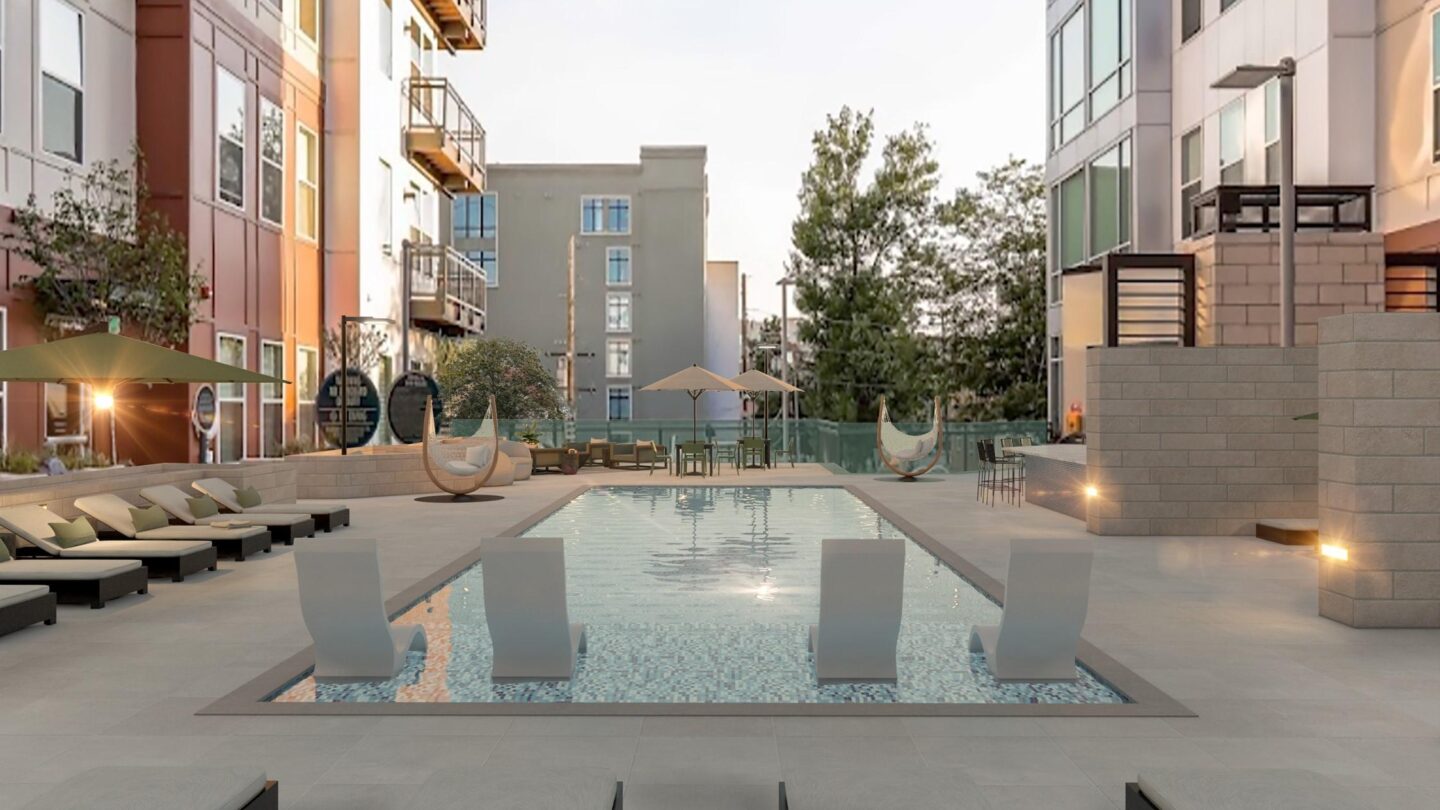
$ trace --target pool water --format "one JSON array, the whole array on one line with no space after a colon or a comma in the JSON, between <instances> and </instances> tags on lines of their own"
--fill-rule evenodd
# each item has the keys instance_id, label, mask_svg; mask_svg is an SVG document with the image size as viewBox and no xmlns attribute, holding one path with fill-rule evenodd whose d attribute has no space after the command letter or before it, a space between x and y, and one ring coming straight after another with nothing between
<instances>
[{"instance_id":1,"label":"pool water","mask_svg":"<svg viewBox=\"0 0 1440 810\"><path fill-rule=\"evenodd\" d=\"M580 703L885 703L924 704L957 703L1123 704L1127 699L1080 667L1074 683L998 683L989 675L982 656L967 651L970 625L998 623L1000 607L851 493L838 487L604 487L588 490L525 532L525 536L564 538L570 620L587 624L588 647L571 682L491 683L491 646L484 613L480 565L465 571L395 619L396 623L425 625L429 641L428 653L412 653L399 678L381 683L318 685L308 676L271 698L279 702ZM818 619L821 539L828 538L891 538L906 544L902 629L898 649L899 678L895 684L817 684L807 644L808 626Z\"/></svg>"}]
</instances>

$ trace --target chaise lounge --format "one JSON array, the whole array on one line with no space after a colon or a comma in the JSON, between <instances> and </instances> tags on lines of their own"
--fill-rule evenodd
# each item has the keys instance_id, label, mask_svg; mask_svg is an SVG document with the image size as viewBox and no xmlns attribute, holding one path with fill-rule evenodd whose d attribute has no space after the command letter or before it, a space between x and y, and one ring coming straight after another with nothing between
<instances>
[{"instance_id":1,"label":"chaise lounge","mask_svg":"<svg viewBox=\"0 0 1440 810\"><path fill-rule=\"evenodd\" d=\"M257 500L254 505L244 505L240 497L240 491L229 482L218 478L206 478L191 483L193 489L214 499L224 510L249 516L266 514L277 515L300 515L310 517L314 522L314 528L328 533L336 529L350 525L351 520L349 507L342 503L264 503Z\"/></svg>"},{"instance_id":2,"label":"chaise lounge","mask_svg":"<svg viewBox=\"0 0 1440 810\"><path fill-rule=\"evenodd\" d=\"M817 679L821 682L848 681L895 681L897 677L897 647L902 615L905 543L894 539L823 539L821 550L820 616L818 623L809 627L809 646L813 653Z\"/></svg>"},{"instance_id":3,"label":"chaise lounge","mask_svg":"<svg viewBox=\"0 0 1440 810\"><path fill-rule=\"evenodd\" d=\"M106 528L103 535L138 541L172 542L204 542L242 562L250 550L270 551L270 533L262 527L183 526L171 525L162 510L155 506L146 507L143 520L148 521L143 525L137 523L136 513L143 509L114 495L104 494L77 498L75 507Z\"/></svg>"},{"instance_id":4,"label":"chaise lounge","mask_svg":"<svg viewBox=\"0 0 1440 810\"><path fill-rule=\"evenodd\" d=\"M122 810L278 810L278 784L258 769L239 767L175 766L110 766L91 769L64 781L23 806L21 810L53 810L57 808L113 808Z\"/></svg>"},{"instance_id":5,"label":"chaise lounge","mask_svg":"<svg viewBox=\"0 0 1440 810\"><path fill-rule=\"evenodd\" d=\"M58 602L89 604L93 609L103 608L108 601L132 592L148 594L148 572L137 560L30 559L14 560L8 540L0 545L0 585L34 585L46 587L55 597Z\"/></svg>"},{"instance_id":6,"label":"chaise lounge","mask_svg":"<svg viewBox=\"0 0 1440 810\"><path fill-rule=\"evenodd\" d=\"M484 607L494 650L492 679L497 681L568 680L574 675L578 653L585 651L585 625L568 621L563 539L558 538L482 538L481 549Z\"/></svg>"},{"instance_id":7,"label":"chaise lounge","mask_svg":"<svg viewBox=\"0 0 1440 810\"><path fill-rule=\"evenodd\" d=\"M151 578L168 577L177 582L183 581L186 576L206 569L214 570L218 567L216 550L209 542L190 539L158 540L101 540L87 521L67 521L40 505L30 504L0 509L0 525L27 545L17 551L22 555L51 557L68 560L134 560L142 564ZM58 524L70 524L78 528L75 539L61 539L53 527Z\"/></svg>"},{"instance_id":8,"label":"chaise lounge","mask_svg":"<svg viewBox=\"0 0 1440 810\"><path fill-rule=\"evenodd\" d=\"M44 585L0 585L0 636L12 633L41 621L46 625L53 625L56 621L56 596Z\"/></svg>"},{"instance_id":9,"label":"chaise lounge","mask_svg":"<svg viewBox=\"0 0 1440 810\"><path fill-rule=\"evenodd\" d=\"M1087 610L1093 549L1085 540L1013 539L1011 546L1001 623L997 626L973 627L970 642L971 653L984 653L989 671L999 681L1072 681L1077 678L1076 657Z\"/></svg>"},{"instance_id":10,"label":"chaise lounge","mask_svg":"<svg viewBox=\"0 0 1440 810\"><path fill-rule=\"evenodd\" d=\"M148 502L163 509L169 517L182 523L174 529L214 528L227 533L226 537L211 538L218 548L241 561L247 556L258 551L271 551L272 541L279 541L292 546L297 532L305 536L313 536L313 522L303 516L279 515L244 515L238 518L233 515L220 513L218 504L207 495L192 497L177 487L166 485L141 489L138 494ZM250 526L232 526L236 523L250 523Z\"/></svg>"}]
</instances>

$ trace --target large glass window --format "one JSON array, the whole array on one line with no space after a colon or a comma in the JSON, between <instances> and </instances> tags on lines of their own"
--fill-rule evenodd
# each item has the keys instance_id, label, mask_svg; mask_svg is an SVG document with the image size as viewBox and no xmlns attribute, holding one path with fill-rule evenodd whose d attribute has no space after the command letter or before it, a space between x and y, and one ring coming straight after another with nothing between
<instances>
[{"instance_id":1,"label":"large glass window","mask_svg":"<svg viewBox=\"0 0 1440 810\"><path fill-rule=\"evenodd\" d=\"M1236 99L1221 109L1219 116L1219 138L1220 184L1242 184L1244 180L1245 134L1245 97Z\"/></svg>"},{"instance_id":2,"label":"large glass window","mask_svg":"<svg viewBox=\"0 0 1440 810\"><path fill-rule=\"evenodd\" d=\"M628 234L630 230L630 197L590 197L582 197L582 234Z\"/></svg>"},{"instance_id":3,"label":"large glass window","mask_svg":"<svg viewBox=\"0 0 1440 810\"><path fill-rule=\"evenodd\" d=\"M8 450L8 382L0 382L0 453ZM8 350L8 309L0 306L0 351ZM0 0L0 17L3 17L4 1ZM0 26L0 32L3 32L3 26Z\"/></svg>"},{"instance_id":4,"label":"large glass window","mask_svg":"<svg viewBox=\"0 0 1440 810\"><path fill-rule=\"evenodd\" d=\"M283 457L284 433L284 383L266 383L261 385L261 434L262 456L268 458ZM261 341L260 373L284 379L284 343L271 341Z\"/></svg>"},{"instance_id":5,"label":"large glass window","mask_svg":"<svg viewBox=\"0 0 1440 810\"><path fill-rule=\"evenodd\" d=\"M302 125L297 124L296 131L297 154L296 158L297 176L296 199L296 231L298 236L312 240L317 240L320 213L318 192L319 170L318 138L314 132Z\"/></svg>"},{"instance_id":6,"label":"large glass window","mask_svg":"<svg viewBox=\"0 0 1440 810\"><path fill-rule=\"evenodd\" d=\"M246 452L245 441L246 407L244 383L220 383L217 387L219 406L219 437L218 460L222 462L237 462L244 459ZM219 362L241 368L247 368L244 337L229 335L220 335L217 339L217 358Z\"/></svg>"},{"instance_id":7,"label":"large glass window","mask_svg":"<svg viewBox=\"0 0 1440 810\"><path fill-rule=\"evenodd\" d=\"M630 246L613 246L606 249L606 284L614 286L627 286L631 284L632 276L632 250Z\"/></svg>"},{"instance_id":8,"label":"large glass window","mask_svg":"<svg viewBox=\"0 0 1440 810\"><path fill-rule=\"evenodd\" d=\"M393 227L394 223L393 208L393 182L391 168L387 161L380 159L379 194L379 204L377 214L378 223L382 241L382 249L388 254L393 251Z\"/></svg>"},{"instance_id":9,"label":"large glass window","mask_svg":"<svg viewBox=\"0 0 1440 810\"><path fill-rule=\"evenodd\" d=\"M85 436L89 419L85 386L79 383L48 383L44 385L46 411L45 424L45 434L47 439L57 439L80 440Z\"/></svg>"},{"instance_id":10,"label":"large glass window","mask_svg":"<svg viewBox=\"0 0 1440 810\"><path fill-rule=\"evenodd\" d=\"M284 112L278 105L262 97L260 104L260 151L261 163L260 170L261 194L260 217L266 221L278 226L283 226L284 196Z\"/></svg>"},{"instance_id":11,"label":"large glass window","mask_svg":"<svg viewBox=\"0 0 1440 810\"><path fill-rule=\"evenodd\" d=\"M611 292L607 295L606 322L608 332L628 332L632 330L631 295L627 292Z\"/></svg>"},{"instance_id":12,"label":"large glass window","mask_svg":"<svg viewBox=\"0 0 1440 810\"><path fill-rule=\"evenodd\" d=\"M495 250L482 249L465 252L466 257L486 274L486 287L495 288L499 286L498 256Z\"/></svg>"},{"instance_id":13,"label":"large glass window","mask_svg":"<svg viewBox=\"0 0 1440 810\"><path fill-rule=\"evenodd\" d=\"M632 408L632 388L628 385L612 385L607 387L607 417L611 420L631 420Z\"/></svg>"},{"instance_id":14,"label":"large glass window","mask_svg":"<svg viewBox=\"0 0 1440 810\"><path fill-rule=\"evenodd\" d=\"M630 339L616 338L607 341L606 362L606 372L608 377L620 377L627 378L631 376L631 343Z\"/></svg>"},{"instance_id":15,"label":"large glass window","mask_svg":"<svg viewBox=\"0 0 1440 810\"><path fill-rule=\"evenodd\" d=\"M319 353L315 347L299 346L296 353L296 370L294 382L297 402L296 419L296 436L299 441L313 444L316 440L315 400L319 390Z\"/></svg>"},{"instance_id":16,"label":"large glass window","mask_svg":"<svg viewBox=\"0 0 1440 810\"><path fill-rule=\"evenodd\" d=\"M495 239L497 231L497 198L494 193L476 195L460 195L455 197L452 206L452 224L454 239Z\"/></svg>"},{"instance_id":17,"label":"large glass window","mask_svg":"<svg viewBox=\"0 0 1440 810\"><path fill-rule=\"evenodd\" d=\"M1184 134L1181 139L1180 194L1180 212L1182 223L1182 236L1187 238L1194 232L1194 218L1191 204L1201 189L1203 174L1203 132L1200 127Z\"/></svg>"},{"instance_id":18,"label":"large glass window","mask_svg":"<svg viewBox=\"0 0 1440 810\"><path fill-rule=\"evenodd\" d=\"M380 0L378 28L379 46L377 50L377 54L383 74L388 78L393 78L393 14L391 0Z\"/></svg>"},{"instance_id":19,"label":"large glass window","mask_svg":"<svg viewBox=\"0 0 1440 810\"><path fill-rule=\"evenodd\" d=\"M1103 255L1128 244L1130 239L1130 141L1126 138L1090 163L1089 189L1090 195L1090 242L1089 253L1093 256Z\"/></svg>"},{"instance_id":20,"label":"large glass window","mask_svg":"<svg viewBox=\"0 0 1440 810\"><path fill-rule=\"evenodd\" d=\"M1240 0L1220 0L1220 9L1222 13L1238 3Z\"/></svg>"},{"instance_id":21,"label":"large glass window","mask_svg":"<svg viewBox=\"0 0 1440 810\"><path fill-rule=\"evenodd\" d=\"M1082 5L1051 38L1052 85L1051 92L1051 134L1052 148L1057 148L1078 134L1085 125L1085 11Z\"/></svg>"},{"instance_id":22,"label":"large glass window","mask_svg":"<svg viewBox=\"0 0 1440 810\"><path fill-rule=\"evenodd\" d=\"M217 138L217 196L221 200L237 207L243 207L245 202L244 178L246 133L246 88L244 82L224 69L217 67L215 85L215 123Z\"/></svg>"},{"instance_id":23,"label":"large glass window","mask_svg":"<svg viewBox=\"0 0 1440 810\"><path fill-rule=\"evenodd\" d=\"M1091 120L1096 119L1130 93L1130 69L1129 0L1092 0L1090 5L1091 23L1091 54L1090 58Z\"/></svg>"},{"instance_id":24,"label":"large glass window","mask_svg":"<svg viewBox=\"0 0 1440 810\"><path fill-rule=\"evenodd\" d=\"M1058 195L1058 211L1059 219L1057 226L1060 265L1059 269L1063 270L1083 263L1087 258L1085 231L1085 212L1086 208L1085 175L1083 171L1078 171L1060 183Z\"/></svg>"},{"instance_id":25,"label":"large glass window","mask_svg":"<svg viewBox=\"0 0 1440 810\"><path fill-rule=\"evenodd\" d=\"M297 26L302 34L313 43L319 43L320 11L321 0L299 0L297 12Z\"/></svg>"},{"instance_id":26,"label":"large glass window","mask_svg":"<svg viewBox=\"0 0 1440 810\"><path fill-rule=\"evenodd\" d=\"M480 195L479 204L479 232L480 238L492 239L497 237L498 229L498 196L492 192Z\"/></svg>"},{"instance_id":27,"label":"large glass window","mask_svg":"<svg viewBox=\"0 0 1440 810\"><path fill-rule=\"evenodd\" d=\"M1431 18L1432 26L1432 152L1432 160L1440 163L1440 12L1436 12Z\"/></svg>"},{"instance_id":28,"label":"large glass window","mask_svg":"<svg viewBox=\"0 0 1440 810\"><path fill-rule=\"evenodd\" d=\"M83 161L84 105L84 35L83 13L61 0L40 0L39 7L41 88L42 130L41 136L43 149L47 152L78 163Z\"/></svg>"},{"instance_id":29,"label":"large glass window","mask_svg":"<svg viewBox=\"0 0 1440 810\"><path fill-rule=\"evenodd\" d=\"M1278 79L1273 79L1264 85L1265 117L1265 167L1267 184L1278 184L1280 175L1280 88Z\"/></svg>"},{"instance_id":30,"label":"large glass window","mask_svg":"<svg viewBox=\"0 0 1440 810\"><path fill-rule=\"evenodd\" d=\"M1203 0L1181 0L1181 42L1187 41L1202 29Z\"/></svg>"}]
</instances>

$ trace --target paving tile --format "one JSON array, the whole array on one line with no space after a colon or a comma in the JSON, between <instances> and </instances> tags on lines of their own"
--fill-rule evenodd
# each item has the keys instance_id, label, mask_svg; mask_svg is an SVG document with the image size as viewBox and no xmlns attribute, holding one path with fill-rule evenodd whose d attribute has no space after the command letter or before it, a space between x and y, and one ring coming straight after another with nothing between
<instances>
[{"instance_id":1,"label":"paving tile","mask_svg":"<svg viewBox=\"0 0 1440 810\"><path fill-rule=\"evenodd\" d=\"M1015 737L1046 736L1046 732L1038 719L1031 718L1005 717L906 717L901 719L903 727L914 737Z\"/></svg>"},{"instance_id":2,"label":"paving tile","mask_svg":"<svg viewBox=\"0 0 1440 810\"><path fill-rule=\"evenodd\" d=\"M1041 807L1047 810L1116 810L1116 805L1102 793L1093 787L1081 785L1057 786L1004 786L982 786L981 790L987 802L993 810L1036 810Z\"/></svg>"},{"instance_id":3,"label":"paving tile","mask_svg":"<svg viewBox=\"0 0 1440 810\"><path fill-rule=\"evenodd\" d=\"M774 734L774 723L771 717L752 717L748 716L718 717L701 716L691 717L675 716L655 717L644 717L641 733L641 737L694 737L711 736L744 737L766 736Z\"/></svg>"},{"instance_id":4,"label":"paving tile","mask_svg":"<svg viewBox=\"0 0 1440 810\"><path fill-rule=\"evenodd\" d=\"M591 767L608 769L621 779L626 777L634 760L638 738L586 736L576 737L544 736L522 736L508 734L501 738L489 738L490 754L485 764L495 768L519 767L554 768Z\"/></svg>"},{"instance_id":5,"label":"paving tile","mask_svg":"<svg viewBox=\"0 0 1440 810\"><path fill-rule=\"evenodd\" d=\"M781 778L776 737L708 737L642 737L638 742L629 778L637 782L656 784L731 785L742 784L776 785Z\"/></svg>"},{"instance_id":6,"label":"paving tile","mask_svg":"<svg viewBox=\"0 0 1440 810\"><path fill-rule=\"evenodd\" d=\"M264 770L268 778L278 780L291 791L298 791L316 782L333 766L347 758L360 739L356 736L323 735L311 736L290 734L274 735L231 735L210 751L206 757L209 762L250 766ZM404 756L397 753L397 759Z\"/></svg>"},{"instance_id":7,"label":"paving tile","mask_svg":"<svg viewBox=\"0 0 1440 810\"><path fill-rule=\"evenodd\" d=\"M1090 785L1087 778L1053 739L1020 737L1000 738L922 738L914 738L917 748L927 763L935 767L958 768L979 785Z\"/></svg>"},{"instance_id":8,"label":"paving tile","mask_svg":"<svg viewBox=\"0 0 1440 810\"><path fill-rule=\"evenodd\" d=\"M624 803L626 810L739 810L774 810L778 800L778 784L752 785L654 785L635 782L632 778L625 783Z\"/></svg>"},{"instance_id":9,"label":"paving tile","mask_svg":"<svg viewBox=\"0 0 1440 810\"><path fill-rule=\"evenodd\" d=\"M415 785L316 785L294 791L296 798L287 795L286 787L283 783L280 787L281 793L281 806L291 810L408 810L413 807L413 798L420 788Z\"/></svg>"}]
</instances>

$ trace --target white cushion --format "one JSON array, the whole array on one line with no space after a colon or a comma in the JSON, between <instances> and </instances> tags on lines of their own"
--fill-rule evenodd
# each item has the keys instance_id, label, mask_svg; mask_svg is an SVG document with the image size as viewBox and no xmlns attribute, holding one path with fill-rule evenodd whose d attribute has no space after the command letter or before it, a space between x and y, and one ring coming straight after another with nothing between
<instances>
[{"instance_id":1,"label":"white cushion","mask_svg":"<svg viewBox=\"0 0 1440 810\"><path fill-rule=\"evenodd\" d=\"M6 607L42 597L49 593L48 587L41 585L0 585L0 608Z\"/></svg>"},{"instance_id":2,"label":"white cushion","mask_svg":"<svg viewBox=\"0 0 1440 810\"><path fill-rule=\"evenodd\" d=\"M259 506L244 510L245 514L263 513L280 514L319 515L333 515L349 509L347 505L334 503L297 503L263 503Z\"/></svg>"},{"instance_id":3,"label":"white cushion","mask_svg":"<svg viewBox=\"0 0 1440 810\"><path fill-rule=\"evenodd\" d=\"M442 469L451 474L456 476L467 477L477 474L480 470L472 465L461 461L446 461L440 465Z\"/></svg>"},{"instance_id":4,"label":"white cushion","mask_svg":"<svg viewBox=\"0 0 1440 810\"><path fill-rule=\"evenodd\" d=\"M211 548L211 543L202 541L148 540L107 540L61 550L59 556L63 559L133 559L141 557L178 557Z\"/></svg>"},{"instance_id":5,"label":"white cushion","mask_svg":"<svg viewBox=\"0 0 1440 810\"><path fill-rule=\"evenodd\" d=\"M232 539L260 534L266 531L263 527L256 526L230 529L207 525L172 525L142 532L136 535L136 540L178 542L201 540L206 541L217 539ZM250 518L231 515L232 519L246 520Z\"/></svg>"},{"instance_id":6,"label":"white cushion","mask_svg":"<svg viewBox=\"0 0 1440 810\"><path fill-rule=\"evenodd\" d=\"M199 519L197 525L207 525L215 523L223 523L231 521L247 521L260 526L293 526L301 523L309 519L309 514L294 514L278 513L262 514L248 510L241 514L221 514Z\"/></svg>"},{"instance_id":7,"label":"white cushion","mask_svg":"<svg viewBox=\"0 0 1440 810\"><path fill-rule=\"evenodd\" d=\"M0 582L25 582L37 580L54 580L77 581L90 580L113 575L140 568L142 564L136 559L24 559L0 563Z\"/></svg>"},{"instance_id":8,"label":"white cushion","mask_svg":"<svg viewBox=\"0 0 1440 810\"><path fill-rule=\"evenodd\" d=\"M69 779L24 806L27 810L62 808L105 808L109 810L240 810L262 792L266 781L264 772L254 768L134 766L126 767L113 766L92 769Z\"/></svg>"},{"instance_id":9,"label":"white cushion","mask_svg":"<svg viewBox=\"0 0 1440 810\"><path fill-rule=\"evenodd\" d=\"M481 471L489 467L496 451L492 443L486 442L466 449L464 458L466 463Z\"/></svg>"}]
</instances>

